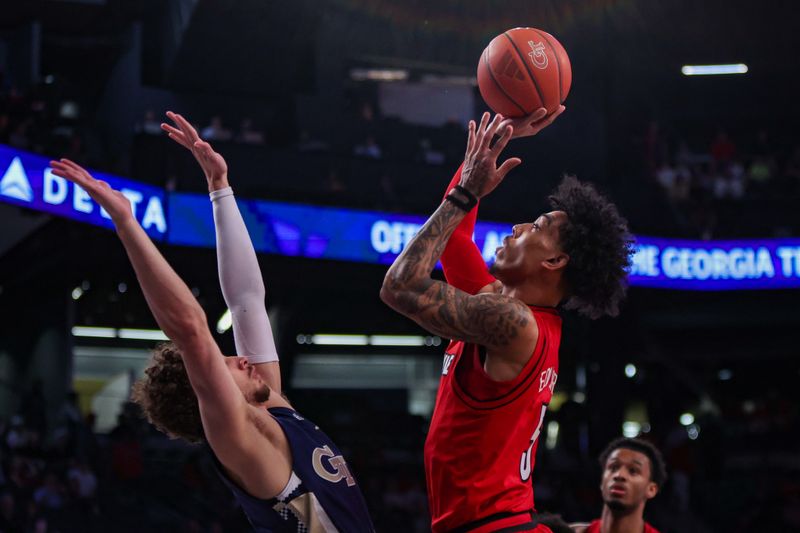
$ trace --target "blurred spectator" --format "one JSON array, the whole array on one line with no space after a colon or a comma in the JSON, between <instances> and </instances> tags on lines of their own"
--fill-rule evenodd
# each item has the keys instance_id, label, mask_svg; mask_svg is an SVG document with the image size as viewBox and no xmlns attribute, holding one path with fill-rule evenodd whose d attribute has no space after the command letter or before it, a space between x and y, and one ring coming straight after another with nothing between
<instances>
[{"instance_id":1,"label":"blurred spectator","mask_svg":"<svg viewBox=\"0 0 800 533\"><path fill-rule=\"evenodd\" d=\"M354 155L361 157L372 159L382 159L382 150L375 140L373 136L368 136L363 142L356 145L353 151Z\"/></svg>"},{"instance_id":2,"label":"blurred spectator","mask_svg":"<svg viewBox=\"0 0 800 533\"><path fill-rule=\"evenodd\" d=\"M246 118L241 121L240 130L236 138L236 141L243 144L258 145L263 145L265 141L263 132L254 129L252 119Z\"/></svg>"},{"instance_id":3,"label":"blurred spectator","mask_svg":"<svg viewBox=\"0 0 800 533\"><path fill-rule=\"evenodd\" d=\"M23 150L28 149L30 144L29 140L28 131L30 124L30 120L26 120L16 125L9 136L8 141L10 145Z\"/></svg>"},{"instance_id":4,"label":"blurred spectator","mask_svg":"<svg viewBox=\"0 0 800 533\"><path fill-rule=\"evenodd\" d=\"M325 187L327 193L331 193L335 195L339 195L347 191L347 188L345 184L341 179L338 172L335 170L331 170L328 175L326 182Z\"/></svg>"},{"instance_id":5,"label":"blurred spectator","mask_svg":"<svg viewBox=\"0 0 800 533\"><path fill-rule=\"evenodd\" d=\"M656 180L665 190L670 191L674 189L677 176L677 172L675 168L669 165L668 161L664 161L656 171Z\"/></svg>"},{"instance_id":6,"label":"blurred spectator","mask_svg":"<svg viewBox=\"0 0 800 533\"><path fill-rule=\"evenodd\" d=\"M230 130L226 129L223 124L221 116L213 116L209 125L202 129L201 136L204 140L211 141L229 141L232 137Z\"/></svg>"},{"instance_id":7,"label":"blurred spectator","mask_svg":"<svg viewBox=\"0 0 800 533\"><path fill-rule=\"evenodd\" d=\"M727 162L736 154L736 147L729 137L726 131L720 130L717 135L712 144L710 150L713 159L718 163Z\"/></svg>"},{"instance_id":8,"label":"blurred spectator","mask_svg":"<svg viewBox=\"0 0 800 533\"><path fill-rule=\"evenodd\" d=\"M59 510L64 506L65 500L65 490L55 473L50 472L46 474L43 485L34 491L33 498L36 504L47 510Z\"/></svg>"},{"instance_id":9,"label":"blurred spectator","mask_svg":"<svg viewBox=\"0 0 800 533\"><path fill-rule=\"evenodd\" d=\"M771 160L765 157L756 157L751 164L748 171L748 180L760 190L764 188L772 180L773 172Z\"/></svg>"},{"instance_id":10,"label":"blurred spectator","mask_svg":"<svg viewBox=\"0 0 800 533\"><path fill-rule=\"evenodd\" d=\"M15 533L23 531L23 517L17 505L14 495L9 491L5 491L0 494L0 531L7 533Z\"/></svg>"},{"instance_id":11,"label":"blurred spectator","mask_svg":"<svg viewBox=\"0 0 800 533\"><path fill-rule=\"evenodd\" d=\"M445 161L445 155L444 153L433 148L431 141L426 138L421 138L419 141L419 153L418 158L426 164L435 165L442 165Z\"/></svg>"},{"instance_id":12,"label":"blurred spectator","mask_svg":"<svg viewBox=\"0 0 800 533\"><path fill-rule=\"evenodd\" d=\"M793 149L786 163L786 167L784 173L786 177L793 181L796 188L800 183L800 144L796 144Z\"/></svg>"},{"instance_id":13,"label":"blurred spectator","mask_svg":"<svg viewBox=\"0 0 800 533\"><path fill-rule=\"evenodd\" d=\"M770 145L768 132L764 127L758 130L756 136L756 140L751 152L753 156L767 157L774 151L774 147Z\"/></svg>"},{"instance_id":14,"label":"blurred spectator","mask_svg":"<svg viewBox=\"0 0 800 533\"><path fill-rule=\"evenodd\" d=\"M299 139L297 145L297 151L302 153L317 152L326 152L330 150L330 144L325 141L312 137L307 130L302 130L299 135Z\"/></svg>"},{"instance_id":15,"label":"blurred spectator","mask_svg":"<svg viewBox=\"0 0 800 533\"><path fill-rule=\"evenodd\" d=\"M97 478L87 464L77 460L73 460L71 465L67 473L67 478L69 482L71 492L76 498L84 500L89 500L94 498L97 487Z\"/></svg>"},{"instance_id":16,"label":"blurred spectator","mask_svg":"<svg viewBox=\"0 0 800 533\"><path fill-rule=\"evenodd\" d=\"M145 111L142 121L136 125L135 130L138 133L149 135L159 136L163 133L160 126L161 122L158 120L154 111L150 109Z\"/></svg>"}]
</instances>

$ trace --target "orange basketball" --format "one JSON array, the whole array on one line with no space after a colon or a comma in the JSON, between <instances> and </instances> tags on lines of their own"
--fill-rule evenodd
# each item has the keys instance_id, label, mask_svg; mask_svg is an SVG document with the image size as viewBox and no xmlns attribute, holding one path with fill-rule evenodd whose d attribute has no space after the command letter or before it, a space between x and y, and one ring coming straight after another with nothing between
<instances>
[{"instance_id":1,"label":"orange basketball","mask_svg":"<svg viewBox=\"0 0 800 533\"><path fill-rule=\"evenodd\" d=\"M509 117L525 116L544 106L550 114L564 102L571 86L572 72L568 55L562 45L549 33L533 28L514 28L499 35L492 40L481 55L477 75L480 92L484 100L493 111Z\"/></svg>"}]
</instances>

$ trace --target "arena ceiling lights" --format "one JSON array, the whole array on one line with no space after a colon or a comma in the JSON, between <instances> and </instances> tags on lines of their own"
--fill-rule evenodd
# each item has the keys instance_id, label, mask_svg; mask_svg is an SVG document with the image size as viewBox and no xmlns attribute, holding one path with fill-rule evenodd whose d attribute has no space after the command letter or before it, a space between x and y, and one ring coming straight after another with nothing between
<instances>
[{"instance_id":1,"label":"arena ceiling lights","mask_svg":"<svg viewBox=\"0 0 800 533\"><path fill-rule=\"evenodd\" d=\"M349 334L299 334L296 339L298 344L308 344L334 346L375 346L394 347L425 346L437 346L441 345L441 338L437 336L392 335L371 335Z\"/></svg>"},{"instance_id":2,"label":"arena ceiling lights","mask_svg":"<svg viewBox=\"0 0 800 533\"><path fill-rule=\"evenodd\" d=\"M155 341L169 340L162 330L150 329L118 328L102 327L74 326L71 331L74 337L98 338L116 338L130 340L157 340Z\"/></svg>"},{"instance_id":3,"label":"arena ceiling lights","mask_svg":"<svg viewBox=\"0 0 800 533\"><path fill-rule=\"evenodd\" d=\"M742 63L735 64L723 64L701 65L686 65L682 66L681 71L686 76L709 75L719 75L742 74L747 73L749 69L747 65Z\"/></svg>"}]
</instances>

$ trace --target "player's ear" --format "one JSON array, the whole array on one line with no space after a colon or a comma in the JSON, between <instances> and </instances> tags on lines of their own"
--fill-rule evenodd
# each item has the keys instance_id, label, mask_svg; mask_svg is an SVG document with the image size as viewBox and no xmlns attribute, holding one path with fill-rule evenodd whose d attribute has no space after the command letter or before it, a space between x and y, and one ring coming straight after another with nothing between
<instances>
[{"instance_id":1,"label":"player's ear","mask_svg":"<svg viewBox=\"0 0 800 533\"><path fill-rule=\"evenodd\" d=\"M650 481L646 489L646 495L648 500L653 498L654 497L658 494L659 489L658 485L654 482Z\"/></svg>"},{"instance_id":2,"label":"player's ear","mask_svg":"<svg viewBox=\"0 0 800 533\"><path fill-rule=\"evenodd\" d=\"M559 253L543 261L543 265L546 269L555 271L556 270L560 270L565 268L569 261L569 256L563 252L559 252Z\"/></svg>"}]
</instances>

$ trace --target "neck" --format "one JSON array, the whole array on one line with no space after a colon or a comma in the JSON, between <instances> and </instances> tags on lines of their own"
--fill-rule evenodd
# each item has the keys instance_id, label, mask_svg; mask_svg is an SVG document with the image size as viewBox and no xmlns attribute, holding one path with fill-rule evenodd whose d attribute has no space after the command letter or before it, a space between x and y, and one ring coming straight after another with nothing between
<instances>
[{"instance_id":1,"label":"neck","mask_svg":"<svg viewBox=\"0 0 800 533\"><path fill-rule=\"evenodd\" d=\"M526 282L519 285L503 285L502 290L502 294L518 299L527 304L544 307L556 307L563 300L565 292L559 282L553 283L534 283Z\"/></svg>"},{"instance_id":2,"label":"neck","mask_svg":"<svg viewBox=\"0 0 800 533\"><path fill-rule=\"evenodd\" d=\"M640 533L644 532L643 505L631 510L611 510L608 506L604 506L602 511L600 533Z\"/></svg>"}]
</instances>

